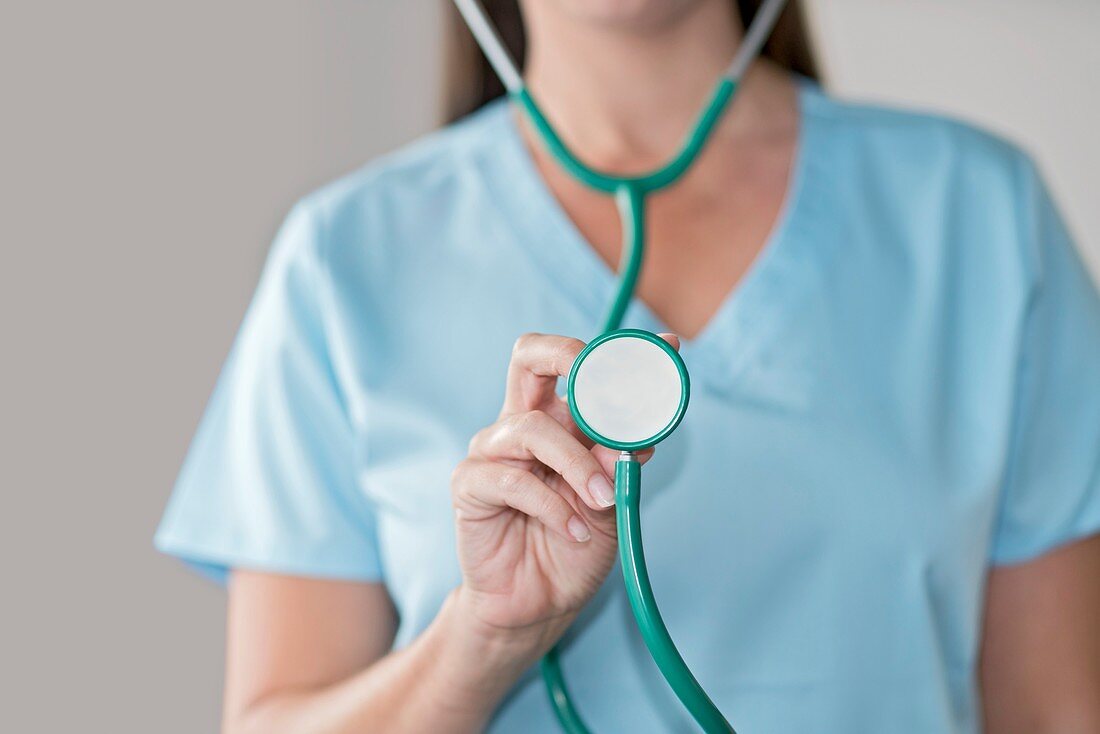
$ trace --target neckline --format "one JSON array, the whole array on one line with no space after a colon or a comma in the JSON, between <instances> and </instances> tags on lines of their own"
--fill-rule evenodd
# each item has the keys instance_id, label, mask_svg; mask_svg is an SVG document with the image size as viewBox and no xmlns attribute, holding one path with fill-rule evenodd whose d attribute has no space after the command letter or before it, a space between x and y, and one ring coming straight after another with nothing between
<instances>
[{"instance_id":1,"label":"neckline","mask_svg":"<svg viewBox=\"0 0 1100 734\"><path fill-rule=\"evenodd\" d=\"M787 281L782 272L794 263L790 251L799 239L794 232L807 217L805 192L809 187L814 138L813 117L809 110L817 86L810 80L797 76L798 133L782 204L763 245L744 274L726 294L701 330L692 339L681 338L681 354L695 374L701 371L732 377L750 360L768 327L776 321L780 289ZM487 176L497 202L508 207L507 217L525 250L556 285L591 318L593 333L576 335L583 339L594 338L605 308L613 294L618 274L603 261L577 228L545 182L522 135L510 104L502 99L494 104L493 162L503 167ZM622 325L657 332L672 331L641 298L634 297Z\"/></svg>"}]
</instances>

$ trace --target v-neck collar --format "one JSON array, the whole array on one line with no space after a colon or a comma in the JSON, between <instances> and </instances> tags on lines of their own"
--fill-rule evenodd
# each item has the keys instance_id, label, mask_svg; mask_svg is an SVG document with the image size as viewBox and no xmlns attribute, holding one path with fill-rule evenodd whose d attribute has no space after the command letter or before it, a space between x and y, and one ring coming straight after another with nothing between
<instances>
[{"instance_id":1,"label":"v-neck collar","mask_svg":"<svg viewBox=\"0 0 1100 734\"><path fill-rule=\"evenodd\" d=\"M801 250L812 239L814 199L806 194L813 187L816 149L814 118L808 109L818 88L811 81L798 78L799 133L784 200L770 234L749 267L694 338L681 340L681 353L696 381L700 378L718 388L741 375L786 316L795 311L794 302L807 274ZM578 335L581 339L593 338L617 284L617 274L597 255L547 186L522 136L510 105L500 100L489 114L494 115L494 168L487 177L497 202L501 205L522 246L535 260L548 278L591 317L593 333ZM622 326L643 328L655 332L673 332L640 298L633 298Z\"/></svg>"}]
</instances>

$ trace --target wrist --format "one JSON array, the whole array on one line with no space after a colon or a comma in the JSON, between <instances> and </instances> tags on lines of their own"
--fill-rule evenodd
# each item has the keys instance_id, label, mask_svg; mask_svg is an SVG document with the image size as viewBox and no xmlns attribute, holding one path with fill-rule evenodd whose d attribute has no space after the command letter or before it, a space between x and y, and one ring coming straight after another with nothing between
<instances>
[{"instance_id":1,"label":"wrist","mask_svg":"<svg viewBox=\"0 0 1100 734\"><path fill-rule=\"evenodd\" d=\"M508 691L541 654L541 637L528 631L517 632L485 623L474 612L472 601L461 589L455 589L446 598L436 618L422 637L423 649L430 663L422 668L421 690L436 692L431 695L432 704L465 721L485 722Z\"/></svg>"},{"instance_id":2,"label":"wrist","mask_svg":"<svg viewBox=\"0 0 1100 734\"><path fill-rule=\"evenodd\" d=\"M497 624L490 620L482 612L476 595L463 585L453 591L444 605L457 631L469 639L490 662L518 664L520 674L549 649L571 623L573 615L568 615L524 626L509 626Z\"/></svg>"}]
</instances>

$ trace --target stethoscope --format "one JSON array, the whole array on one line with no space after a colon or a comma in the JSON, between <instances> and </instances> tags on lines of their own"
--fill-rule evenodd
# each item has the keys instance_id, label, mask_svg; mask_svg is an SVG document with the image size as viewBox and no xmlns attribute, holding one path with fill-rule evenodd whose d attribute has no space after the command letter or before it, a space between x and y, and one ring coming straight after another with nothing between
<instances>
[{"instance_id":1,"label":"stethoscope","mask_svg":"<svg viewBox=\"0 0 1100 734\"><path fill-rule=\"evenodd\" d=\"M590 168L569 150L532 97L516 66L477 0L454 0L476 40L513 101L522 108L548 151L569 174L590 188L615 197L624 236L618 286L599 335L584 348L572 366L567 383L567 402L576 425L595 443L622 452L616 464L615 483L619 557L630 605L647 648L675 694L707 734L727 733L735 731L699 684L676 648L658 610L646 568L641 536L639 511L641 472L635 452L657 445L678 426L687 409L690 387L688 371L677 351L655 333L619 328L636 286L645 253L645 197L677 182L695 161L736 92L741 78L764 44L786 0L765 0L755 15L736 56L719 81L679 153L663 167L640 176L617 176ZM541 670L557 717L566 733L585 734L589 731L570 699L555 646L542 660Z\"/></svg>"}]
</instances>

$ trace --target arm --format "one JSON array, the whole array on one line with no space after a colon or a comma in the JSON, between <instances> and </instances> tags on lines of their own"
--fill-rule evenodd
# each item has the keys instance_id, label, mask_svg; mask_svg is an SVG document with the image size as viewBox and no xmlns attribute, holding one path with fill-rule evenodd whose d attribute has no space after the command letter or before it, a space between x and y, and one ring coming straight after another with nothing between
<instances>
[{"instance_id":1,"label":"arm","mask_svg":"<svg viewBox=\"0 0 1100 734\"><path fill-rule=\"evenodd\" d=\"M388 654L395 629L395 613L383 585L307 579L238 570L231 576L224 731L233 734L296 732L431 731L463 732L480 730L504 693L542 650L537 637L488 629L469 614L460 591L451 595L430 627L406 649Z\"/></svg>"},{"instance_id":2,"label":"arm","mask_svg":"<svg viewBox=\"0 0 1100 734\"><path fill-rule=\"evenodd\" d=\"M1092 734L1100 731L1100 535L1055 550L1029 562L994 568L989 577L980 667L986 730L990 734Z\"/></svg>"}]
</instances>

